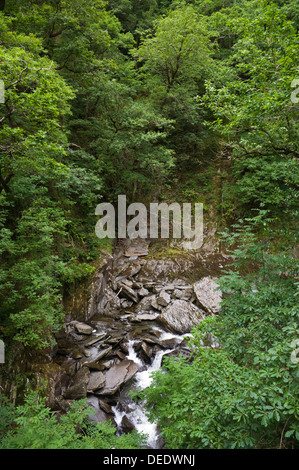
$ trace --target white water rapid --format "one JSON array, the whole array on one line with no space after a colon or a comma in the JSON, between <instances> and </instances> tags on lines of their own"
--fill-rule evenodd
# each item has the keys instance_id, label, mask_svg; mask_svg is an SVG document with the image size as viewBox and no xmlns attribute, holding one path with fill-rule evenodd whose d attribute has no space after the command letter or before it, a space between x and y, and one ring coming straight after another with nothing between
<instances>
[{"instance_id":1,"label":"white water rapid","mask_svg":"<svg viewBox=\"0 0 299 470\"><path fill-rule=\"evenodd\" d=\"M155 449L159 448L159 433L156 423L150 423L142 403L137 403L131 399L126 400L126 405L127 411L122 411L122 406L118 405L112 408L114 413L114 418L119 430L121 430L123 417L126 415L128 419L137 431L148 436L147 440L147 444L149 448ZM137 372L134 378L134 385L138 388L143 390L151 385L152 381L152 373L160 369L162 361L164 355L173 351L175 349L170 349L166 350L162 350L157 352L151 364L144 370ZM126 358L135 362L139 369L144 368L145 364L143 362L138 356L133 345L139 341L130 340L128 344L128 353ZM182 342L185 337L191 335L176 335L165 332L159 328L155 328L161 333L160 339L178 339L178 342Z\"/></svg>"}]
</instances>

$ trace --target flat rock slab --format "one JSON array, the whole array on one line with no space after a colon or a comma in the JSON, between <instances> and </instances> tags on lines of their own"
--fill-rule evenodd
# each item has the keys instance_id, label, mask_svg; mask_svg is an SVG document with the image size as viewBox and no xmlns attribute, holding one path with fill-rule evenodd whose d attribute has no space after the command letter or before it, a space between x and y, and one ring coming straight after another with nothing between
<instances>
[{"instance_id":1,"label":"flat rock slab","mask_svg":"<svg viewBox=\"0 0 299 470\"><path fill-rule=\"evenodd\" d=\"M127 382L135 375L138 370L138 366L136 365L134 361L127 359L114 366L108 370L105 377L106 381L105 387L99 393L102 395L111 395L115 394L120 387Z\"/></svg>"},{"instance_id":2,"label":"flat rock slab","mask_svg":"<svg viewBox=\"0 0 299 470\"><path fill-rule=\"evenodd\" d=\"M141 248L135 247L137 248L131 247L126 250L125 255L127 257L137 257L144 256L148 255L148 248Z\"/></svg>"},{"instance_id":3,"label":"flat rock slab","mask_svg":"<svg viewBox=\"0 0 299 470\"><path fill-rule=\"evenodd\" d=\"M74 324L75 328L79 334L87 335L91 335L93 330L94 329L90 326L84 323L79 322Z\"/></svg>"},{"instance_id":4,"label":"flat rock slab","mask_svg":"<svg viewBox=\"0 0 299 470\"><path fill-rule=\"evenodd\" d=\"M110 345L108 348L101 350L93 355L86 361L83 363L83 367L84 366L90 367L91 364L95 364L106 356L111 352L113 348Z\"/></svg>"},{"instance_id":5,"label":"flat rock slab","mask_svg":"<svg viewBox=\"0 0 299 470\"><path fill-rule=\"evenodd\" d=\"M121 283L119 283L118 286L119 287L121 292L128 298L134 302L137 303L138 301L138 295L135 290L131 289L128 285Z\"/></svg>"},{"instance_id":6,"label":"flat rock slab","mask_svg":"<svg viewBox=\"0 0 299 470\"><path fill-rule=\"evenodd\" d=\"M105 377L103 373L101 372L91 372L87 386L87 392L90 393L101 388L105 385Z\"/></svg>"},{"instance_id":7,"label":"flat rock slab","mask_svg":"<svg viewBox=\"0 0 299 470\"><path fill-rule=\"evenodd\" d=\"M88 347L92 346L96 343L104 339L107 335L106 333L102 334L101 334L92 339L87 341L83 343L85 347Z\"/></svg>"},{"instance_id":8,"label":"flat rock slab","mask_svg":"<svg viewBox=\"0 0 299 470\"><path fill-rule=\"evenodd\" d=\"M170 305L162 311L157 320L161 322L165 326L172 331L182 334L190 332L193 327L198 324L204 319L204 312L197 307L193 304L184 300L174 300Z\"/></svg>"},{"instance_id":9,"label":"flat rock slab","mask_svg":"<svg viewBox=\"0 0 299 470\"><path fill-rule=\"evenodd\" d=\"M194 284L194 291L196 295L199 305L210 314L215 314L219 312L222 298L222 294L217 283L216 283L214 278L210 277L205 277Z\"/></svg>"},{"instance_id":10,"label":"flat rock slab","mask_svg":"<svg viewBox=\"0 0 299 470\"><path fill-rule=\"evenodd\" d=\"M142 314L136 315L135 319L138 321L152 321L156 320L159 315L160 314L154 313L144 313Z\"/></svg>"}]
</instances>

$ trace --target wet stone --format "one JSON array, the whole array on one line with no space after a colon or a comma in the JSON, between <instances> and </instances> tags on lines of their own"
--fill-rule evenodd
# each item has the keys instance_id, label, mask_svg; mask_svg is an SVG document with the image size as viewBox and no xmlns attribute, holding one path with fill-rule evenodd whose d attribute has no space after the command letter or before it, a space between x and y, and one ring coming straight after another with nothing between
<instances>
[{"instance_id":1,"label":"wet stone","mask_svg":"<svg viewBox=\"0 0 299 470\"><path fill-rule=\"evenodd\" d=\"M78 322L76 323L75 324L75 328L78 333L82 335L91 335L93 330L93 328L92 327L88 325L83 323Z\"/></svg>"},{"instance_id":2,"label":"wet stone","mask_svg":"<svg viewBox=\"0 0 299 470\"><path fill-rule=\"evenodd\" d=\"M87 392L90 393L91 393L101 388L105 385L105 377L103 373L99 371L100 372L93 372L90 374L89 381L87 387Z\"/></svg>"},{"instance_id":3,"label":"wet stone","mask_svg":"<svg viewBox=\"0 0 299 470\"><path fill-rule=\"evenodd\" d=\"M92 395L88 397L87 401L87 405L95 410L95 414L94 414L88 417L90 421L101 422L110 421L115 425L114 419L100 407L99 400L96 396Z\"/></svg>"},{"instance_id":4,"label":"wet stone","mask_svg":"<svg viewBox=\"0 0 299 470\"><path fill-rule=\"evenodd\" d=\"M147 357L147 358L151 359L153 354L151 347L145 342L142 342L141 348L144 353Z\"/></svg>"},{"instance_id":5,"label":"wet stone","mask_svg":"<svg viewBox=\"0 0 299 470\"><path fill-rule=\"evenodd\" d=\"M125 360L109 369L106 375L106 384L104 388L101 392L102 395L111 395L115 394L120 387L127 382L135 375L138 370L138 366L134 362L130 360Z\"/></svg>"},{"instance_id":6,"label":"wet stone","mask_svg":"<svg viewBox=\"0 0 299 470\"><path fill-rule=\"evenodd\" d=\"M124 415L121 422L121 427L124 433L131 433L134 429L134 425L127 416L128 415Z\"/></svg>"},{"instance_id":7,"label":"wet stone","mask_svg":"<svg viewBox=\"0 0 299 470\"><path fill-rule=\"evenodd\" d=\"M113 412L112 408L110 404L103 400L99 400L99 405L102 410L106 413L109 414L113 414Z\"/></svg>"}]
</instances>

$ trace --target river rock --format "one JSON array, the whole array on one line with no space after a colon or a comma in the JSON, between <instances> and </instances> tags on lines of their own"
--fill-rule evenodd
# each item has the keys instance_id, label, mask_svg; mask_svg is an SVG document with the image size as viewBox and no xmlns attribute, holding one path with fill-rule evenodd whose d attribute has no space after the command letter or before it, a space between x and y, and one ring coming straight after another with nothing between
<instances>
[{"instance_id":1,"label":"river rock","mask_svg":"<svg viewBox=\"0 0 299 470\"><path fill-rule=\"evenodd\" d=\"M157 299L155 298L151 303L151 305L155 310L162 311L163 307L157 303Z\"/></svg>"},{"instance_id":2,"label":"river rock","mask_svg":"<svg viewBox=\"0 0 299 470\"><path fill-rule=\"evenodd\" d=\"M104 339L107 335L106 333L102 334L101 334L94 338L83 343L85 347L89 347L94 345L96 343Z\"/></svg>"},{"instance_id":3,"label":"river rock","mask_svg":"<svg viewBox=\"0 0 299 470\"><path fill-rule=\"evenodd\" d=\"M126 433L130 433L134 430L134 426L133 424L127 416L128 415L124 415L121 422L121 427L123 432Z\"/></svg>"},{"instance_id":4,"label":"river rock","mask_svg":"<svg viewBox=\"0 0 299 470\"><path fill-rule=\"evenodd\" d=\"M86 385L84 384L77 384L68 388L63 394L64 399L78 400L86 397L87 391Z\"/></svg>"},{"instance_id":5,"label":"river rock","mask_svg":"<svg viewBox=\"0 0 299 470\"><path fill-rule=\"evenodd\" d=\"M71 354L72 358L76 360L79 359L81 359L83 357L83 353L77 348L74 348L74 349Z\"/></svg>"},{"instance_id":6,"label":"river rock","mask_svg":"<svg viewBox=\"0 0 299 470\"><path fill-rule=\"evenodd\" d=\"M104 411L100 406L99 401L97 397L93 395L92 395L88 397L87 401L87 405L93 409L95 413L89 416L89 421L100 422L111 421L112 424L115 425L114 421L109 414Z\"/></svg>"},{"instance_id":7,"label":"river rock","mask_svg":"<svg viewBox=\"0 0 299 470\"><path fill-rule=\"evenodd\" d=\"M142 342L141 348L144 353L147 357L149 359L151 359L152 355L152 350L150 346L145 342Z\"/></svg>"},{"instance_id":8,"label":"river rock","mask_svg":"<svg viewBox=\"0 0 299 470\"><path fill-rule=\"evenodd\" d=\"M167 339L161 340L160 340L158 344L164 349L173 349L177 346L183 341L176 337L175 337Z\"/></svg>"},{"instance_id":9,"label":"river rock","mask_svg":"<svg viewBox=\"0 0 299 470\"><path fill-rule=\"evenodd\" d=\"M66 399L78 400L79 399L85 398L87 393L87 384L89 380L90 372L88 368L84 367L82 367L76 374L72 382L72 385L63 393L63 397Z\"/></svg>"},{"instance_id":10,"label":"river rock","mask_svg":"<svg viewBox=\"0 0 299 470\"><path fill-rule=\"evenodd\" d=\"M105 357L112 351L112 347L111 346L101 351L96 353L96 354L91 356L88 361L87 361L82 364L90 368L95 368L92 366Z\"/></svg>"},{"instance_id":11,"label":"river rock","mask_svg":"<svg viewBox=\"0 0 299 470\"><path fill-rule=\"evenodd\" d=\"M197 307L193 304L184 300L174 300L167 308L163 310L161 314L158 318L159 321L172 331L182 334L188 332L204 318L204 312Z\"/></svg>"},{"instance_id":12,"label":"river rock","mask_svg":"<svg viewBox=\"0 0 299 470\"><path fill-rule=\"evenodd\" d=\"M99 300L98 304L97 305L97 313L102 317L117 317L120 313L121 306L119 297L116 294L108 285L105 289L104 294Z\"/></svg>"},{"instance_id":13,"label":"river rock","mask_svg":"<svg viewBox=\"0 0 299 470\"><path fill-rule=\"evenodd\" d=\"M157 299L157 303L162 306L165 307L168 305L171 299L170 295L165 291L161 291Z\"/></svg>"},{"instance_id":14,"label":"river rock","mask_svg":"<svg viewBox=\"0 0 299 470\"><path fill-rule=\"evenodd\" d=\"M148 255L148 251L149 251L147 243L142 246L132 246L130 247L126 250L124 255L127 257L137 257L144 256Z\"/></svg>"},{"instance_id":15,"label":"river rock","mask_svg":"<svg viewBox=\"0 0 299 470\"><path fill-rule=\"evenodd\" d=\"M152 309L152 302L154 302L156 298L156 296L155 295L152 295L145 297L139 302L137 306L136 311L137 314L146 313L150 310Z\"/></svg>"},{"instance_id":16,"label":"river rock","mask_svg":"<svg viewBox=\"0 0 299 470\"><path fill-rule=\"evenodd\" d=\"M144 313L136 315L135 320L140 321L153 321L157 319L159 315L158 313Z\"/></svg>"},{"instance_id":17,"label":"river rock","mask_svg":"<svg viewBox=\"0 0 299 470\"><path fill-rule=\"evenodd\" d=\"M122 350L118 350L116 351L116 355L120 360L124 360L126 358L126 354L121 351Z\"/></svg>"},{"instance_id":18,"label":"river rock","mask_svg":"<svg viewBox=\"0 0 299 470\"><path fill-rule=\"evenodd\" d=\"M135 375L138 370L138 366L131 360L126 360L122 361L118 364L109 369L106 374L106 384L104 388L100 392L101 395L113 395L120 387L131 379Z\"/></svg>"},{"instance_id":19,"label":"river rock","mask_svg":"<svg viewBox=\"0 0 299 470\"><path fill-rule=\"evenodd\" d=\"M105 413L109 414L113 414L113 411L111 406L110 404L103 400L99 400L99 405L102 410L106 412Z\"/></svg>"},{"instance_id":20,"label":"river rock","mask_svg":"<svg viewBox=\"0 0 299 470\"><path fill-rule=\"evenodd\" d=\"M205 277L194 284L194 291L196 295L199 305L210 314L215 314L220 311L220 307L222 296L222 294L217 283L216 283L214 278L210 277Z\"/></svg>"},{"instance_id":21,"label":"river rock","mask_svg":"<svg viewBox=\"0 0 299 470\"><path fill-rule=\"evenodd\" d=\"M90 326L84 323L78 322L79 323L75 323L75 327L76 331L80 334L87 335L91 335L93 330L94 329Z\"/></svg>"},{"instance_id":22,"label":"river rock","mask_svg":"<svg viewBox=\"0 0 299 470\"><path fill-rule=\"evenodd\" d=\"M90 393L91 393L101 388L105 385L105 377L103 373L101 372L93 372L90 374L89 381L87 387L87 392Z\"/></svg>"},{"instance_id":23,"label":"river rock","mask_svg":"<svg viewBox=\"0 0 299 470\"><path fill-rule=\"evenodd\" d=\"M118 285L120 289L120 293L124 295L131 300L136 303L138 302L138 296L137 292L127 285L122 283L119 283Z\"/></svg>"},{"instance_id":24,"label":"river rock","mask_svg":"<svg viewBox=\"0 0 299 470\"><path fill-rule=\"evenodd\" d=\"M142 287L142 288L138 290L138 293L140 297L144 297L148 295L149 295L149 291L146 288Z\"/></svg>"},{"instance_id":25,"label":"river rock","mask_svg":"<svg viewBox=\"0 0 299 470\"><path fill-rule=\"evenodd\" d=\"M122 308L127 309L125 308L130 308L133 304L134 302L130 300L124 298L122 299L121 300L121 304Z\"/></svg>"},{"instance_id":26,"label":"river rock","mask_svg":"<svg viewBox=\"0 0 299 470\"><path fill-rule=\"evenodd\" d=\"M129 262L124 264L124 265L120 267L113 273L115 277L116 282L117 282L121 280L130 278L134 283L133 277L137 274L138 274L142 267L140 263L139 262L135 263L131 263Z\"/></svg>"},{"instance_id":27,"label":"river rock","mask_svg":"<svg viewBox=\"0 0 299 470\"><path fill-rule=\"evenodd\" d=\"M178 289L178 288L173 291L173 296L179 299L184 300L190 300L192 296L193 292L193 290L192 288L186 289Z\"/></svg>"}]
</instances>

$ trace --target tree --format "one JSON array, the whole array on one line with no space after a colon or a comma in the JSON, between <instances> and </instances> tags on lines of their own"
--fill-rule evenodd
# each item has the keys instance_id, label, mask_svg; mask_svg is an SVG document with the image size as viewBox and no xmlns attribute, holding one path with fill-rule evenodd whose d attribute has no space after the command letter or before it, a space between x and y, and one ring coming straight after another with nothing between
<instances>
[{"instance_id":1,"label":"tree","mask_svg":"<svg viewBox=\"0 0 299 470\"><path fill-rule=\"evenodd\" d=\"M207 84L207 93L203 99L214 113L215 117L212 127L222 136L222 152L232 160L232 170L235 183L227 189L228 205L234 200L238 200L242 210L259 207L262 203L276 215L290 217L296 204L298 187L298 108L291 100L291 83L297 73L298 38L291 22L287 21L275 5L264 2L259 3L264 7L254 21L246 18L233 20L230 25L237 34L239 39L233 47L230 62L235 72L235 79L219 88L211 82Z\"/></svg>"},{"instance_id":2,"label":"tree","mask_svg":"<svg viewBox=\"0 0 299 470\"><path fill-rule=\"evenodd\" d=\"M205 18L197 13L192 6L182 6L169 11L167 15L156 20L154 24L154 32L142 39L141 44L135 54L141 66L140 75L143 80L144 89L156 110L167 118L173 121L173 128L166 140L166 145L173 150L176 156L177 167L181 173L183 166L195 164L202 158L208 144L208 137L203 124L205 111L200 110L196 98L204 89L204 80L208 78L214 69L212 54L213 48L209 39L209 34Z\"/></svg>"},{"instance_id":3,"label":"tree","mask_svg":"<svg viewBox=\"0 0 299 470\"><path fill-rule=\"evenodd\" d=\"M56 192L60 181L68 178L68 169L63 162L67 140L63 127L63 120L70 111L69 102L73 95L72 91L58 74L52 61L45 57L40 56L41 48L40 41L36 38L14 33L9 30L10 23L1 13L1 49L0 53L1 71L5 86L5 103L1 105L0 134L1 143L0 154L0 167L1 237L0 250L2 259L1 268L1 316L9 330L12 326L17 339L27 344L42 347L48 344L52 332L61 317L61 303L58 296L60 261L56 251L58 241L65 236L66 217L56 198Z\"/></svg>"}]
</instances>

